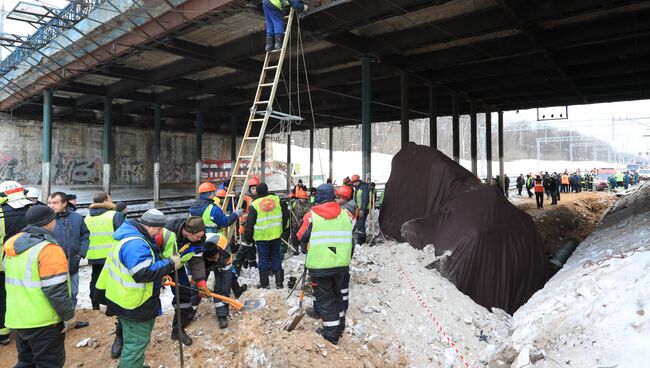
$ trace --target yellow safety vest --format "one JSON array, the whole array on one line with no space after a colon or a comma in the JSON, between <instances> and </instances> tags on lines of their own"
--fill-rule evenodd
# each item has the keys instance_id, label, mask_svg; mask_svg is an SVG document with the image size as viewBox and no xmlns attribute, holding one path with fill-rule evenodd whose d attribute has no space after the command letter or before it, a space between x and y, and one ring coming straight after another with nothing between
<instances>
[{"instance_id":1,"label":"yellow safety vest","mask_svg":"<svg viewBox=\"0 0 650 368\"><path fill-rule=\"evenodd\" d=\"M110 210L98 216L86 216L84 221L90 233L89 240L89 246L86 258L89 260L105 259L109 254L114 242L113 234L115 230L113 226L113 219L117 212Z\"/></svg>"},{"instance_id":2,"label":"yellow safety vest","mask_svg":"<svg viewBox=\"0 0 650 368\"><path fill-rule=\"evenodd\" d=\"M312 228L309 243L309 247L306 260L306 267L309 269L324 269L349 266L351 260L352 248L352 221L347 213L343 210L336 218L330 219L326 219L311 211L312 221Z\"/></svg>"},{"instance_id":3,"label":"yellow safety vest","mask_svg":"<svg viewBox=\"0 0 650 368\"><path fill-rule=\"evenodd\" d=\"M252 204L257 213L257 219L254 228L253 239L256 241L267 241L280 238L283 229L282 226L282 213L279 196L273 195L268 195L268 196L256 199Z\"/></svg>"}]
</instances>

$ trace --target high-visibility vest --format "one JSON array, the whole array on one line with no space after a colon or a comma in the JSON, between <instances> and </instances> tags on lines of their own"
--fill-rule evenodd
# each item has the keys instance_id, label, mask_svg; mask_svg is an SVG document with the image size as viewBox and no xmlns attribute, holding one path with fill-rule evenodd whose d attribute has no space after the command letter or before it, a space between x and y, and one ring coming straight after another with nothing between
<instances>
[{"instance_id":1,"label":"high-visibility vest","mask_svg":"<svg viewBox=\"0 0 650 368\"><path fill-rule=\"evenodd\" d=\"M281 10L283 9L283 6L288 6L289 4L290 3L286 0L270 0L271 4L272 4L276 7Z\"/></svg>"},{"instance_id":2,"label":"high-visibility vest","mask_svg":"<svg viewBox=\"0 0 650 368\"><path fill-rule=\"evenodd\" d=\"M162 233L163 233L162 254L163 258L170 258L174 253L178 253L177 243L177 239L176 234L172 231L168 230L167 228L163 228Z\"/></svg>"},{"instance_id":3,"label":"high-visibility vest","mask_svg":"<svg viewBox=\"0 0 650 368\"><path fill-rule=\"evenodd\" d=\"M336 218L330 219L326 219L311 211L312 221L312 228L307 255L306 264L307 269L324 269L349 266L351 260L352 248L352 221L347 213L343 210Z\"/></svg>"},{"instance_id":4,"label":"high-visibility vest","mask_svg":"<svg viewBox=\"0 0 650 368\"><path fill-rule=\"evenodd\" d=\"M115 230L113 226L113 219L117 212L110 210L98 216L86 216L84 221L90 233L89 238L89 246L86 258L89 260L105 259L109 254L114 242L113 234Z\"/></svg>"},{"instance_id":5,"label":"high-visibility vest","mask_svg":"<svg viewBox=\"0 0 650 368\"><path fill-rule=\"evenodd\" d=\"M561 184L564 185L568 185L569 183L569 179L568 175L562 175L561 178Z\"/></svg>"},{"instance_id":6,"label":"high-visibility vest","mask_svg":"<svg viewBox=\"0 0 650 368\"><path fill-rule=\"evenodd\" d=\"M4 238L6 234L4 215L2 208L0 206L0 260L5 258L4 257ZM0 272L3 271L3 266L1 262L0 263Z\"/></svg>"},{"instance_id":7,"label":"high-visibility vest","mask_svg":"<svg viewBox=\"0 0 650 368\"><path fill-rule=\"evenodd\" d=\"M534 192L537 193L543 193L544 191L543 182L542 180L538 180L536 179L534 183Z\"/></svg>"},{"instance_id":8,"label":"high-visibility vest","mask_svg":"<svg viewBox=\"0 0 650 368\"><path fill-rule=\"evenodd\" d=\"M204 211L202 215L202 218L204 223L206 227L206 233L213 233L218 232L219 227L216 223L212 221L211 217L211 213L212 209L216 206L213 204L209 204Z\"/></svg>"},{"instance_id":9,"label":"high-visibility vest","mask_svg":"<svg viewBox=\"0 0 650 368\"><path fill-rule=\"evenodd\" d=\"M70 294L69 274L56 276L42 281L39 274L39 255L43 248L53 242L43 240L26 251L4 260L6 296L8 301L5 319L5 327L16 329L34 328L48 326L61 322L60 318L41 288L60 283L65 279L67 283L69 296ZM24 233L20 233L7 241L12 242Z\"/></svg>"},{"instance_id":10,"label":"high-visibility vest","mask_svg":"<svg viewBox=\"0 0 650 368\"><path fill-rule=\"evenodd\" d=\"M267 241L280 238L283 229L282 226L282 213L279 196L274 195L268 195L268 196L256 199L252 204L257 213L257 219L254 225L254 230L253 239L256 241Z\"/></svg>"},{"instance_id":11,"label":"high-visibility vest","mask_svg":"<svg viewBox=\"0 0 650 368\"><path fill-rule=\"evenodd\" d=\"M362 191L361 187L359 187L356 192L355 199L356 202L358 207L361 208L362 200ZM371 200L370 196L374 195L373 194L371 190L369 190L369 195L367 209L370 209L371 207Z\"/></svg>"},{"instance_id":12,"label":"high-visibility vest","mask_svg":"<svg viewBox=\"0 0 650 368\"><path fill-rule=\"evenodd\" d=\"M137 237L129 237L115 243L108 256L96 285L96 289L105 290L105 297L125 310L133 310L144 304L153 294L153 282L139 283L134 280L129 271L120 260L119 255L122 246L126 243L130 241L139 239L146 243L145 238ZM151 253L151 261L149 265L155 261L154 251L150 249ZM147 267L147 263L142 266Z\"/></svg>"}]
</instances>

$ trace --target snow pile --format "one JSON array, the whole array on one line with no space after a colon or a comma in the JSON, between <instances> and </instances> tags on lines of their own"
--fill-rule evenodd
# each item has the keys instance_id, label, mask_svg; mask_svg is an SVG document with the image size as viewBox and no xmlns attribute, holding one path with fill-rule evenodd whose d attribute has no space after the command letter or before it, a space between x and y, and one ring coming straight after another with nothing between
<instances>
[{"instance_id":1,"label":"snow pile","mask_svg":"<svg viewBox=\"0 0 650 368\"><path fill-rule=\"evenodd\" d=\"M622 199L603 220L597 230L582 243L561 271L555 276L522 307L514 315L513 333L503 351L515 351L525 355L530 352L531 361L537 367L571 366L576 367L633 367L646 365L650 358L648 343L650 339L650 322L648 318L650 295L650 201L650 185L646 184L627 197Z\"/></svg>"}]
</instances>

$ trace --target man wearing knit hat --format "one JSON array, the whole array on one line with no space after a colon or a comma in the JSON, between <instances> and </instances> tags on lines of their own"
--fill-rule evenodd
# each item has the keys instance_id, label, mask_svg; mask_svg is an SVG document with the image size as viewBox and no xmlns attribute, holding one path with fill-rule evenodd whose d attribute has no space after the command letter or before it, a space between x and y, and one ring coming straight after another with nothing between
<instances>
[{"instance_id":1,"label":"man wearing knit hat","mask_svg":"<svg viewBox=\"0 0 650 368\"><path fill-rule=\"evenodd\" d=\"M107 305L107 315L116 315L121 325L123 339L123 346L120 358L119 368L142 367L144 363L144 354L149 342L156 317L161 314L160 292L163 276L169 274L183 265L178 254L171 255L170 258L163 258L162 249L155 245L155 237L161 232L166 221L166 216L158 209L151 209L144 213L140 220L127 220L112 234L116 242L110 252L96 285L95 297L99 303Z\"/></svg>"},{"instance_id":2,"label":"man wearing knit hat","mask_svg":"<svg viewBox=\"0 0 650 368\"><path fill-rule=\"evenodd\" d=\"M6 241L4 246L5 254L5 269L7 298L12 301L7 306L5 325L15 331L18 362L16 366L25 367L63 367L65 362L64 333L75 326L76 321L73 303L69 290L68 264L64 251L57 244L52 232L54 228L56 215L54 211L46 206L34 206L28 210L25 216L27 227Z\"/></svg>"}]
</instances>

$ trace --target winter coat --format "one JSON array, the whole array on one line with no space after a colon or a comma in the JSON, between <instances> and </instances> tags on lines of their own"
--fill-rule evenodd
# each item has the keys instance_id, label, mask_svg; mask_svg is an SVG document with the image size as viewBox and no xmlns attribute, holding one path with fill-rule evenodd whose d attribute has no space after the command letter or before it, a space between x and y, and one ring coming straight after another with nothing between
<instances>
[{"instance_id":1,"label":"winter coat","mask_svg":"<svg viewBox=\"0 0 650 368\"><path fill-rule=\"evenodd\" d=\"M253 234L254 236L254 227L257 221L257 213L254 207L251 205L249 208L249 212L247 218L245 227L245 231L243 235L243 241L249 244L254 244ZM287 203L282 201L280 202L282 214L282 227L283 231L288 228L288 223L290 214L286 204ZM257 199L266 197L268 195L260 195Z\"/></svg>"},{"instance_id":2,"label":"winter coat","mask_svg":"<svg viewBox=\"0 0 650 368\"><path fill-rule=\"evenodd\" d=\"M238 216L234 213L229 215L225 215L220 207L214 204L214 202L207 196L202 194L197 200L192 203L189 209L190 216L195 216L202 217L204 212L209 205L213 204L212 209L210 213L210 217L213 222L220 227L228 227L237 220Z\"/></svg>"},{"instance_id":3,"label":"winter coat","mask_svg":"<svg viewBox=\"0 0 650 368\"><path fill-rule=\"evenodd\" d=\"M169 220L164 227L168 230L174 232L176 236L176 242L179 250L188 244L187 248L181 251L181 257L189 253L194 253L194 255L186 264L186 268L188 269L193 281L197 282L198 281L207 280L207 274L204 256L209 257L217 256L217 247L212 243L205 243L206 238L205 234L198 242L191 243L183 237L182 231L188 219L182 218L177 219Z\"/></svg>"},{"instance_id":4,"label":"winter coat","mask_svg":"<svg viewBox=\"0 0 650 368\"><path fill-rule=\"evenodd\" d=\"M0 239L0 241L5 241L23 230L26 226L25 215L27 211L31 206L25 206L21 208L15 209L6 203L1 206L0 216L2 216L4 220L4 239Z\"/></svg>"},{"instance_id":5,"label":"winter coat","mask_svg":"<svg viewBox=\"0 0 650 368\"><path fill-rule=\"evenodd\" d=\"M62 212L57 214L56 219L56 223L54 229L54 236L58 244L64 251L68 260L69 272L72 276L79 272L79 265L81 258L85 258L89 245L89 230L84 222L83 217L75 212L70 211L66 208Z\"/></svg>"},{"instance_id":6,"label":"winter coat","mask_svg":"<svg viewBox=\"0 0 650 368\"><path fill-rule=\"evenodd\" d=\"M525 182L525 181L524 177L520 175L516 180L516 184L517 188L522 188L524 186Z\"/></svg>"},{"instance_id":7,"label":"winter coat","mask_svg":"<svg viewBox=\"0 0 650 368\"><path fill-rule=\"evenodd\" d=\"M293 205L291 209L291 224L294 234L297 232L300 226L302 219L306 213L308 213L311 208L311 203L306 199L296 199L292 201Z\"/></svg>"}]
</instances>

